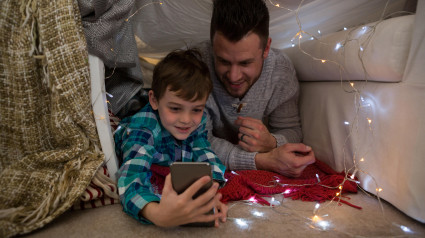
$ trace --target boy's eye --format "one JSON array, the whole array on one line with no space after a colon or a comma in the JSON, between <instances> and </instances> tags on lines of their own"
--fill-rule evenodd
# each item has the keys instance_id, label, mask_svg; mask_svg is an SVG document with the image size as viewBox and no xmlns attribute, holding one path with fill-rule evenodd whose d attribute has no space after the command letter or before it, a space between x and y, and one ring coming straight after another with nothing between
<instances>
[{"instance_id":1,"label":"boy's eye","mask_svg":"<svg viewBox=\"0 0 425 238\"><path fill-rule=\"evenodd\" d=\"M193 112L198 113L203 112L203 109L193 109Z\"/></svg>"},{"instance_id":2,"label":"boy's eye","mask_svg":"<svg viewBox=\"0 0 425 238\"><path fill-rule=\"evenodd\" d=\"M172 111L178 111L181 109L177 107L170 107L168 108Z\"/></svg>"}]
</instances>

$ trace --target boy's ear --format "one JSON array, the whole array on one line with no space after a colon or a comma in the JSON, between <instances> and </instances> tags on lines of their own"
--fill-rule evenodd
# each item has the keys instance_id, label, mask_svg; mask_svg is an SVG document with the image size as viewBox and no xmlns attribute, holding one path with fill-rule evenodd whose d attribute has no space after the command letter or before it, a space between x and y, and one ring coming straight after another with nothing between
<instances>
[{"instance_id":1,"label":"boy's ear","mask_svg":"<svg viewBox=\"0 0 425 238\"><path fill-rule=\"evenodd\" d=\"M151 89L148 93L149 98L149 102L152 107L154 110L158 110L158 101L154 94L154 93Z\"/></svg>"}]
</instances>

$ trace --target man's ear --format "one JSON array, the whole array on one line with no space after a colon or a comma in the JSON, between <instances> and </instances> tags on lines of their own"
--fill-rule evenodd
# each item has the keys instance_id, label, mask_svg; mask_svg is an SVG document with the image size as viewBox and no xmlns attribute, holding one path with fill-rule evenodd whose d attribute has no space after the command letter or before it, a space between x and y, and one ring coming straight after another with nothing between
<instances>
[{"instance_id":1,"label":"man's ear","mask_svg":"<svg viewBox=\"0 0 425 238\"><path fill-rule=\"evenodd\" d=\"M148 94L149 98L149 102L152 107L154 110L158 110L158 105L159 107L158 103L159 105L157 98L155 96L153 91L151 90L149 90Z\"/></svg>"},{"instance_id":2,"label":"man's ear","mask_svg":"<svg viewBox=\"0 0 425 238\"><path fill-rule=\"evenodd\" d=\"M269 37L267 41L267 43L263 53L263 59L266 59L269 53L271 45L272 39Z\"/></svg>"}]
</instances>

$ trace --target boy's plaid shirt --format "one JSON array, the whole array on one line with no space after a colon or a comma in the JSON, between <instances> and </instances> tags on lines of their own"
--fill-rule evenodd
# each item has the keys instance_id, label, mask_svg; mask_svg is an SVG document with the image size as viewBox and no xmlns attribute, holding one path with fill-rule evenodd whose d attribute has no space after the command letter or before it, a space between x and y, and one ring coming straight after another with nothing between
<instances>
[{"instance_id":1,"label":"boy's plaid shirt","mask_svg":"<svg viewBox=\"0 0 425 238\"><path fill-rule=\"evenodd\" d=\"M225 166L220 161L214 152L210 149L210 144L207 139L207 131L205 130L206 118L205 111L201 122L197 129L184 141L177 141L162 125L159 120L158 112L153 110L149 103L141 111L130 117L123 119L114 135L115 143L115 149L118 157L123 159L123 163L118 173L118 189L121 201L124 211L139 221L145 223L151 223L147 220L138 216L139 211L149 202L160 201L160 195L155 193L150 180L152 174L150 168L152 164L157 164L163 166L168 166L175 161L192 162L208 162L212 165L213 171L213 179L220 181L224 181Z\"/></svg>"}]
</instances>

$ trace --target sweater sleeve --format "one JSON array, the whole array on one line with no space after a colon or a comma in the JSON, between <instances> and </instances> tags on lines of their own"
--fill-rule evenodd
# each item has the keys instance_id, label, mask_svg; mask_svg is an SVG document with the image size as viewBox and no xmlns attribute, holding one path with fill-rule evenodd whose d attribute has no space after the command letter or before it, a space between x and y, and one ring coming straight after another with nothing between
<instances>
[{"instance_id":1,"label":"sweater sleeve","mask_svg":"<svg viewBox=\"0 0 425 238\"><path fill-rule=\"evenodd\" d=\"M207 131L203 132L205 133L200 134L194 142L193 147L193 151L195 160L201 162L207 162L211 164L212 168L213 175L213 179L219 181L225 181L224 176L224 175L226 168L222 163L215 153L211 150L210 144L207 139Z\"/></svg>"},{"instance_id":2,"label":"sweater sleeve","mask_svg":"<svg viewBox=\"0 0 425 238\"><path fill-rule=\"evenodd\" d=\"M139 213L147 203L160 201L160 196L154 193L150 181L151 173L150 169L153 160L153 156L156 152L152 142L152 135L146 131L140 130L132 130L126 138L122 142L121 146L124 162L119 171L118 185L118 189L121 203L125 212L140 222L148 224L152 223L145 218L139 217Z\"/></svg>"},{"instance_id":3,"label":"sweater sleeve","mask_svg":"<svg viewBox=\"0 0 425 238\"><path fill-rule=\"evenodd\" d=\"M212 121L210 115L207 114L207 121L206 128L208 132L208 141L211 143L211 147L213 150L224 164L228 170L256 170L255 160L255 156L258 152L248 152L244 150L240 146L234 145L228 141L214 136L212 132Z\"/></svg>"},{"instance_id":4,"label":"sweater sleeve","mask_svg":"<svg viewBox=\"0 0 425 238\"><path fill-rule=\"evenodd\" d=\"M273 62L273 67L271 67L271 80L273 83L273 89L267 111L270 110L268 117L268 126L270 131L277 141L277 146L281 146L287 143L298 143L302 141L302 134L298 103L299 97L299 84L296 75L295 69L289 58L283 52L276 52L275 62Z\"/></svg>"}]
</instances>

